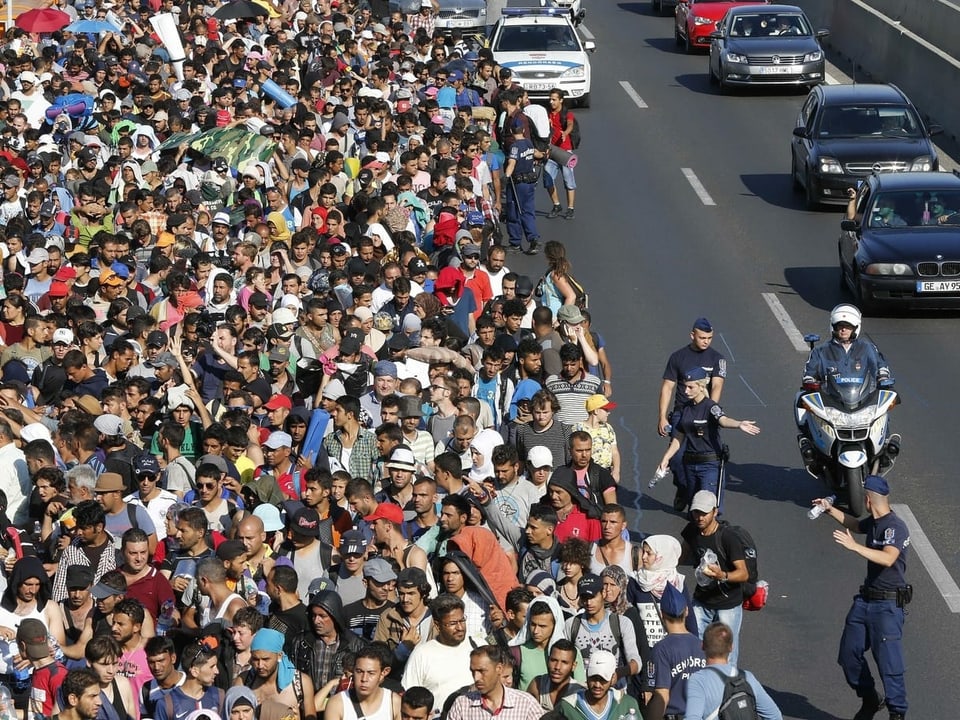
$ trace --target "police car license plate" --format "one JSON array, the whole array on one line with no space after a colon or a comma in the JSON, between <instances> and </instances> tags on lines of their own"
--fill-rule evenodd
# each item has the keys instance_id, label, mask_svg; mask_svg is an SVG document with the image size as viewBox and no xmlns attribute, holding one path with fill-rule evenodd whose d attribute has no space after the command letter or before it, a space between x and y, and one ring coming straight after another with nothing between
<instances>
[{"instance_id":1,"label":"police car license plate","mask_svg":"<svg viewBox=\"0 0 960 720\"><path fill-rule=\"evenodd\" d=\"M453 19L448 21L448 26L459 28L472 26L474 21L470 19Z\"/></svg>"},{"instance_id":2,"label":"police car license plate","mask_svg":"<svg viewBox=\"0 0 960 720\"><path fill-rule=\"evenodd\" d=\"M790 66L762 66L758 68L758 74L790 74L794 72L794 68Z\"/></svg>"},{"instance_id":3,"label":"police car license plate","mask_svg":"<svg viewBox=\"0 0 960 720\"><path fill-rule=\"evenodd\" d=\"M545 91L549 90L553 88L553 84L549 83L529 83L525 86L527 91Z\"/></svg>"},{"instance_id":4,"label":"police car license plate","mask_svg":"<svg viewBox=\"0 0 960 720\"><path fill-rule=\"evenodd\" d=\"M941 293L950 292L960 292L960 281L917 281L917 292L922 293L937 292Z\"/></svg>"}]
</instances>

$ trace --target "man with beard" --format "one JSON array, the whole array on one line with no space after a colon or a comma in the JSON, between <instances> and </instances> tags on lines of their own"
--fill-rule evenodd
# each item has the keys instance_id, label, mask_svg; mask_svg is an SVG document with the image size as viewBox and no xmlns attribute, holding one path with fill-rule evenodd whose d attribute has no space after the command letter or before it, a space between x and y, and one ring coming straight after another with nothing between
<instances>
[{"instance_id":1,"label":"man with beard","mask_svg":"<svg viewBox=\"0 0 960 720\"><path fill-rule=\"evenodd\" d=\"M382 558L375 557L364 562L362 569L365 594L361 599L344 607L344 613L347 618L351 631L368 641L372 641L382 615L395 604L397 575L388 561ZM385 664L390 666L391 660L388 656Z\"/></svg>"},{"instance_id":2,"label":"man with beard","mask_svg":"<svg viewBox=\"0 0 960 720\"><path fill-rule=\"evenodd\" d=\"M161 701L164 696L174 688L181 686L187 676L176 668L177 662L176 649L171 638L163 636L151 638L146 642L145 651L147 662L147 666L152 676L151 680L143 686L139 697L143 717L155 717L155 710L157 703Z\"/></svg>"},{"instance_id":3,"label":"man with beard","mask_svg":"<svg viewBox=\"0 0 960 720\"><path fill-rule=\"evenodd\" d=\"M132 366L136 358L136 354L132 345L127 340L116 340L109 348L107 361L102 365L102 369L106 374L108 382L112 383L125 378L129 370Z\"/></svg>"},{"instance_id":4,"label":"man with beard","mask_svg":"<svg viewBox=\"0 0 960 720\"><path fill-rule=\"evenodd\" d=\"M309 613L311 630L301 634L293 641L291 658L297 668L312 678L314 687L321 687L331 680L342 676L347 655L358 652L366 643L350 631L343 612L342 602L338 594L332 590L321 590L311 595L309 601Z\"/></svg>"},{"instance_id":5,"label":"man with beard","mask_svg":"<svg viewBox=\"0 0 960 720\"><path fill-rule=\"evenodd\" d=\"M86 622L92 615L94 608L94 603L91 592L93 581L93 573L90 567L72 566L66 572L66 586L68 595L66 599L60 603L61 612L64 620L64 634L68 647L77 642L81 635Z\"/></svg>"},{"instance_id":6,"label":"man with beard","mask_svg":"<svg viewBox=\"0 0 960 720\"><path fill-rule=\"evenodd\" d=\"M157 536L153 521L144 507L127 503L122 499L126 493L126 486L121 475L113 472L104 472L98 477L94 491L105 512L105 524L112 537L116 539L117 549L120 549L119 540L126 531L134 527L141 529L148 535L148 546L151 553L155 551L157 543Z\"/></svg>"},{"instance_id":7,"label":"man with beard","mask_svg":"<svg viewBox=\"0 0 960 720\"><path fill-rule=\"evenodd\" d=\"M119 643L122 650L117 673L129 679L135 694L139 694L141 687L152 679L148 666L146 654L144 648L147 639L143 636L141 631L145 616L145 609L138 600L126 597L114 607L111 630L112 637Z\"/></svg>"},{"instance_id":8,"label":"man with beard","mask_svg":"<svg viewBox=\"0 0 960 720\"><path fill-rule=\"evenodd\" d=\"M213 280L211 288L211 294L207 301L207 309L212 321L220 323L224 321L227 309L233 304L233 278L229 273L222 271L216 273ZM215 230L218 226L214 225Z\"/></svg>"},{"instance_id":9,"label":"man with beard","mask_svg":"<svg viewBox=\"0 0 960 720\"><path fill-rule=\"evenodd\" d=\"M34 617L42 620L51 634L62 646L65 641L64 630L64 621L59 603L51 600L51 590L48 577L38 557L26 557L17 561L10 574L8 584L0 602L0 607L17 617Z\"/></svg>"},{"instance_id":10,"label":"man with beard","mask_svg":"<svg viewBox=\"0 0 960 720\"><path fill-rule=\"evenodd\" d=\"M63 720L94 720L98 717L103 702L98 678L92 670L86 669L69 671L61 687L61 691L65 704L58 716Z\"/></svg>"},{"instance_id":11,"label":"man with beard","mask_svg":"<svg viewBox=\"0 0 960 720\"><path fill-rule=\"evenodd\" d=\"M252 689L261 707L267 702L268 706L274 703L289 709L289 713L300 720L316 720L317 714L314 702L314 687L311 676L297 669L283 651L285 636L278 631L263 627L256 634L251 645L251 670L246 677L238 677L234 685L245 685Z\"/></svg>"},{"instance_id":12,"label":"man with beard","mask_svg":"<svg viewBox=\"0 0 960 720\"><path fill-rule=\"evenodd\" d=\"M385 646L377 644L365 647L357 652L353 672L353 688L334 695L329 701L325 710L325 720L347 720L350 716L347 708L352 704L356 716L380 717L384 708L389 708L391 718L401 717L401 700L398 694L382 687L383 683L390 671L391 656Z\"/></svg>"}]
</instances>

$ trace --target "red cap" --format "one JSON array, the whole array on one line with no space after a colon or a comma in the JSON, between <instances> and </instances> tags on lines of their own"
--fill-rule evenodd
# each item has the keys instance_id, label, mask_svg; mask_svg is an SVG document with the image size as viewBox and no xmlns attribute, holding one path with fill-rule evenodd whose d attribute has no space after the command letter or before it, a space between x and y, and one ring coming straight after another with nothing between
<instances>
[{"instance_id":1,"label":"red cap","mask_svg":"<svg viewBox=\"0 0 960 720\"><path fill-rule=\"evenodd\" d=\"M61 266L55 274L53 279L56 281L64 281L77 278L77 272L72 266Z\"/></svg>"},{"instance_id":2,"label":"red cap","mask_svg":"<svg viewBox=\"0 0 960 720\"><path fill-rule=\"evenodd\" d=\"M264 406L267 410L275 410L279 408L285 408L288 410L292 409L292 402L287 396L280 394L274 394Z\"/></svg>"},{"instance_id":3,"label":"red cap","mask_svg":"<svg viewBox=\"0 0 960 720\"><path fill-rule=\"evenodd\" d=\"M51 283L48 293L48 297L54 298L67 297L69 294L69 289L65 282L55 281Z\"/></svg>"},{"instance_id":4,"label":"red cap","mask_svg":"<svg viewBox=\"0 0 960 720\"><path fill-rule=\"evenodd\" d=\"M380 519L385 519L396 525L402 525L404 518L403 510L396 504L385 502L380 502L372 514L363 518L366 522L371 523Z\"/></svg>"}]
</instances>

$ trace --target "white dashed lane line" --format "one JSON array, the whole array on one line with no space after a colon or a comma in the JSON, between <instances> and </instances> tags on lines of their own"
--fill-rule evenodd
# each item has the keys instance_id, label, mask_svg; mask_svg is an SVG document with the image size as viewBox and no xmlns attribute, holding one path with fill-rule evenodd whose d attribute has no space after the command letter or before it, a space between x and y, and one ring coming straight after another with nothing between
<instances>
[{"instance_id":1,"label":"white dashed lane line","mask_svg":"<svg viewBox=\"0 0 960 720\"><path fill-rule=\"evenodd\" d=\"M809 345L803 340L803 336L800 332L787 311L778 298L775 293L762 293L762 297L769 307L775 318L781 326L791 343L798 352L809 353Z\"/></svg>"},{"instance_id":2,"label":"white dashed lane line","mask_svg":"<svg viewBox=\"0 0 960 720\"><path fill-rule=\"evenodd\" d=\"M595 37L592 32L588 29L586 25L582 24L578 28L580 33L585 40L595 40Z\"/></svg>"},{"instance_id":3,"label":"white dashed lane line","mask_svg":"<svg viewBox=\"0 0 960 720\"><path fill-rule=\"evenodd\" d=\"M716 204L699 179L694 171L690 168L680 168L683 174L701 201L706 206L715 206Z\"/></svg>"},{"instance_id":4,"label":"white dashed lane line","mask_svg":"<svg viewBox=\"0 0 960 720\"><path fill-rule=\"evenodd\" d=\"M904 504L891 504L891 508L906 524L910 531L910 547L919 557L935 585L952 613L960 613L960 589L939 557L932 544L923 531L918 521L908 506Z\"/></svg>"},{"instance_id":5,"label":"white dashed lane line","mask_svg":"<svg viewBox=\"0 0 960 720\"><path fill-rule=\"evenodd\" d=\"M647 109L648 105L636 91L628 81L620 81L619 84L639 109Z\"/></svg>"}]
</instances>

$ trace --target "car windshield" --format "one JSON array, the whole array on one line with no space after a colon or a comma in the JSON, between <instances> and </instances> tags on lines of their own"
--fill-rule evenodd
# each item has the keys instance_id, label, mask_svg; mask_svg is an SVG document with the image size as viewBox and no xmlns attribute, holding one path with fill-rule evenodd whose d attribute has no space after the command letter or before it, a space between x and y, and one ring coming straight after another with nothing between
<instances>
[{"instance_id":1,"label":"car windshield","mask_svg":"<svg viewBox=\"0 0 960 720\"><path fill-rule=\"evenodd\" d=\"M580 46L573 30L568 24L537 24L535 25L507 25L502 29L494 52L537 52L580 51Z\"/></svg>"},{"instance_id":2,"label":"car windshield","mask_svg":"<svg viewBox=\"0 0 960 720\"><path fill-rule=\"evenodd\" d=\"M745 14L737 14L732 24L730 32L731 37L775 37L779 36L802 37L810 37L813 33L805 17L801 14L743 13Z\"/></svg>"},{"instance_id":3,"label":"car windshield","mask_svg":"<svg viewBox=\"0 0 960 720\"><path fill-rule=\"evenodd\" d=\"M936 191L907 191L879 193L873 201L869 212L868 227L877 228L930 227L960 226L960 190Z\"/></svg>"},{"instance_id":4,"label":"car windshield","mask_svg":"<svg viewBox=\"0 0 960 720\"><path fill-rule=\"evenodd\" d=\"M820 123L819 138L855 138L868 137L919 138L923 137L922 126L914 111L908 105L879 104L872 105L850 105L826 106Z\"/></svg>"}]
</instances>

